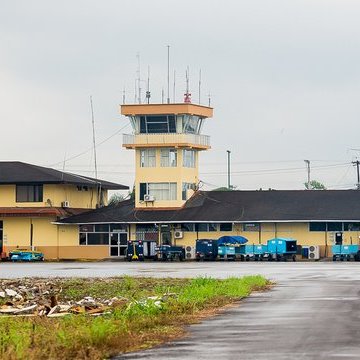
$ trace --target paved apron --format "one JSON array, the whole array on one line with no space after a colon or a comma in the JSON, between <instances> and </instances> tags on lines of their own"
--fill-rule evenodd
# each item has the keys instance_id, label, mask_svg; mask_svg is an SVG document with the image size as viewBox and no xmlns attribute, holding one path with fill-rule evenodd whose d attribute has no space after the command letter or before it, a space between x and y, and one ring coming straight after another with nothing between
<instances>
[{"instance_id":1,"label":"paved apron","mask_svg":"<svg viewBox=\"0 0 360 360\"><path fill-rule=\"evenodd\" d=\"M143 264L131 263L56 263L34 264L0 264L0 277L4 278L34 276L79 276L98 277L127 275L189 277L204 275L222 278L234 275L261 274L279 283L270 292L257 293L244 300L237 306L216 317L188 327L189 335L178 341L147 351L119 356L117 359L275 359L360 359L360 263L321 263L147 263Z\"/></svg>"}]
</instances>

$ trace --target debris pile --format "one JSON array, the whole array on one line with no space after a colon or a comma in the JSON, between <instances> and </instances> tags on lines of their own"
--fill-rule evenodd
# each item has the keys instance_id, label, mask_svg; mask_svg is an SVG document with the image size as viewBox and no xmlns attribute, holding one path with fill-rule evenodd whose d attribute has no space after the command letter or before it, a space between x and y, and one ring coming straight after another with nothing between
<instances>
[{"instance_id":1,"label":"debris pile","mask_svg":"<svg viewBox=\"0 0 360 360\"><path fill-rule=\"evenodd\" d=\"M72 314L85 314L93 316L108 314L116 307L121 307L128 303L128 299L120 297L114 297L110 299L96 299L90 296L85 297L79 301L70 300L68 301L58 301L62 290L60 281L48 281L41 279L26 279L22 280L0 280L0 316L37 316L60 317Z\"/></svg>"}]
</instances>

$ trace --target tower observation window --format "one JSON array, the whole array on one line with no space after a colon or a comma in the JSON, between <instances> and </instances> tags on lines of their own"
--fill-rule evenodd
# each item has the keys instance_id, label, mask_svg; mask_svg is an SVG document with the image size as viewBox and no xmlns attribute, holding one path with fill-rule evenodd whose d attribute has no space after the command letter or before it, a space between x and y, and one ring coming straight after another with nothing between
<instances>
[{"instance_id":1,"label":"tower observation window","mask_svg":"<svg viewBox=\"0 0 360 360\"><path fill-rule=\"evenodd\" d=\"M151 115L147 116L140 116L140 133L176 133L176 123L174 115Z\"/></svg>"}]
</instances>

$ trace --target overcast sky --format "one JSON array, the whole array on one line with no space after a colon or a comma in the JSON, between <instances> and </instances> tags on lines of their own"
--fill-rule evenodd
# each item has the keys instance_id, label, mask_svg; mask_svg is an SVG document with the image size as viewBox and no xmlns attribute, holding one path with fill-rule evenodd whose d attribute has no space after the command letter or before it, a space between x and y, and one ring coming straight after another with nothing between
<instances>
[{"instance_id":1,"label":"overcast sky","mask_svg":"<svg viewBox=\"0 0 360 360\"><path fill-rule=\"evenodd\" d=\"M211 136L212 149L200 155L200 177L208 189L227 184L226 149L231 150L232 168L232 183L239 189L275 188L280 189L301 189L307 177L304 159L311 160L312 177L323 182L330 188L352 188L356 182L356 172L351 163L360 153L350 149L360 149L359 131L360 101L360 2L356 0L232 0L223 1L107 0L100 1L0 0L0 161L15 160L62 169L65 161L65 170L90 176L94 175L90 102L88 97L93 96L96 132L99 177L132 186L134 177L133 151L122 149L122 133L132 132L126 119L118 114L125 87L127 102L133 102L138 52L141 60L141 77L145 80L150 65L152 102L161 102L162 87L166 91L167 61L167 44L171 52L171 74L176 70L176 101L181 101L185 86L185 69L190 67L190 89L193 94L193 102L198 102L198 81L200 68L202 72L201 103L207 104L209 92L215 116L206 122L203 132Z\"/></svg>"}]
</instances>

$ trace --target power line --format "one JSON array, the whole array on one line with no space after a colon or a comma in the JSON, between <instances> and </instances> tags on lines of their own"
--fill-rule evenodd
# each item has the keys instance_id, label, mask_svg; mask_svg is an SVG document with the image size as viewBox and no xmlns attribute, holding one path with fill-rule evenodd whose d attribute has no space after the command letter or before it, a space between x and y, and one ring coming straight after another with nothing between
<instances>
[{"instance_id":1,"label":"power line","mask_svg":"<svg viewBox=\"0 0 360 360\"><path fill-rule=\"evenodd\" d=\"M95 150L93 149L97 148L112 138L117 135L125 128L131 124L129 123L122 127L114 133L100 142L84 151L78 154L61 161L47 166L52 167L53 167L63 163L65 161L69 161L77 158L89 152Z\"/></svg>"}]
</instances>

